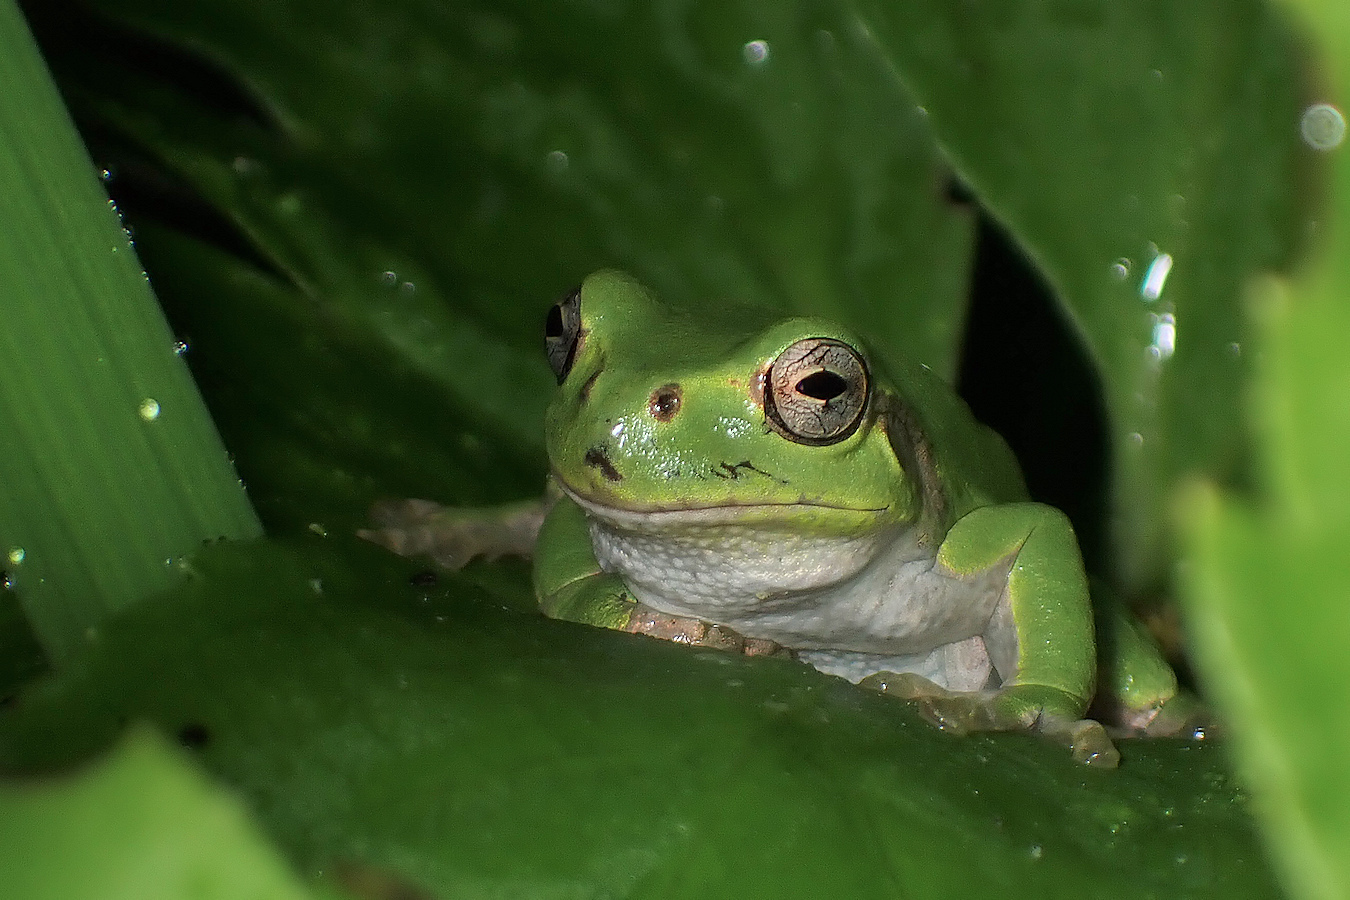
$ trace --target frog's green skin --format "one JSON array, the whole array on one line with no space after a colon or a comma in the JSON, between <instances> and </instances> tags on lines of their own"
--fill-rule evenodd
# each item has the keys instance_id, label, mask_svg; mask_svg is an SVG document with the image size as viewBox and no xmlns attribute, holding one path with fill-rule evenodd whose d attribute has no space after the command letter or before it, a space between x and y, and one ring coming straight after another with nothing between
<instances>
[{"instance_id":1,"label":"frog's green skin","mask_svg":"<svg viewBox=\"0 0 1350 900\"><path fill-rule=\"evenodd\" d=\"M978 423L945 383L918 366L886 380L855 334L825 319L756 320L742 311L715 321L666 306L628 275L602 270L552 312L548 350L561 384L546 416L546 443L554 482L563 495L543 522L535 555L535 586L545 613L578 622L758 651L782 646L827 672L884 682L895 673L915 673L960 696L979 698L985 728L1079 720L1095 694L1097 670L1093 615L1076 540L1064 514L1029 500L1012 454L996 434ZM1177 691L1175 678L1148 640L1127 626L1109 679L1119 701L1143 722ZM807 397L793 388L822 367L835 370L804 389L830 399ZM806 356L796 369L783 353L794 346Z\"/></svg>"}]
</instances>

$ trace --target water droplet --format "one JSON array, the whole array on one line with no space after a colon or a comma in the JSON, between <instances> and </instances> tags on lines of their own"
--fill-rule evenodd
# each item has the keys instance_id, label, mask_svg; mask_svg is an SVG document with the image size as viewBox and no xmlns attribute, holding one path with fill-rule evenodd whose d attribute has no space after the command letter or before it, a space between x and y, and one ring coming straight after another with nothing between
<instances>
[{"instance_id":1,"label":"water droplet","mask_svg":"<svg viewBox=\"0 0 1350 900\"><path fill-rule=\"evenodd\" d=\"M1034 860L1040 860L1043 856L1043 847L1037 843L1031 846L1029 853L1030 857Z\"/></svg>"},{"instance_id":2,"label":"water droplet","mask_svg":"<svg viewBox=\"0 0 1350 900\"><path fill-rule=\"evenodd\" d=\"M1142 447L1145 439L1141 433L1136 431L1127 435L1127 440L1131 446L1138 447Z\"/></svg>"},{"instance_id":3,"label":"water droplet","mask_svg":"<svg viewBox=\"0 0 1350 900\"><path fill-rule=\"evenodd\" d=\"M112 181L114 177L113 172L107 168L102 168L99 174L100 180L106 183Z\"/></svg>"},{"instance_id":4,"label":"water droplet","mask_svg":"<svg viewBox=\"0 0 1350 900\"><path fill-rule=\"evenodd\" d=\"M406 297L410 297L414 295L416 290L416 287L414 283L410 281L405 281L399 285L399 295Z\"/></svg>"},{"instance_id":5,"label":"water droplet","mask_svg":"<svg viewBox=\"0 0 1350 900\"><path fill-rule=\"evenodd\" d=\"M398 283L398 278L397 273L391 270L386 270L381 274L380 279L385 286L392 287Z\"/></svg>"},{"instance_id":6,"label":"water droplet","mask_svg":"<svg viewBox=\"0 0 1350 900\"><path fill-rule=\"evenodd\" d=\"M0 571L0 588L6 591L10 591L14 589L14 580L8 571Z\"/></svg>"},{"instance_id":7,"label":"water droplet","mask_svg":"<svg viewBox=\"0 0 1350 900\"><path fill-rule=\"evenodd\" d=\"M1304 111L1300 121L1300 133L1304 142L1313 149L1321 151L1328 151L1336 148L1343 142L1346 130L1346 123L1342 114L1336 107L1326 103L1318 103L1310 106Z\"/></svg>"},{"instance_id":8,"label":"water droplet","mask_svg":"<svg viewBox=\"0 0 1350 900\"><path fill-rule=\"evenodd\" d=\"M1158 253L1153 259L1149 266L1140 289L1140 294L1142 298L1149 302L1155 301L1161 296L1167 279L1173 266L1173 258L1168 253Z\"/></svg>"},{"instance_id":9,"label":"water droplet","mask_svg":"<svg viewBox=\"0 0 1350 900\"><path fill-rule=\"evenodd\" d=\"M327 537L327 532L326 527L317 522L312 522L308 524L307 529L312 533L321 537Z\"/></svg>"},{"instance_id":10,"label":"water droplet","mask_svg":"<svg viewBox=\"0 0 1350 900\"><path fill-rule=\"evenodd\" d=\"M23 547L15 546L8 551L8 559L9 563L16 566L22 564L26 556L26 552Z\"/></svg>"},{"instance_id":11,"label":"water droplet","mask_svg":"<svg viewBox=\"0 0 1350 900\"><path fill-rule=\"evenodd\" d=\"M160 405L154 398L146 398L139 403L138 412L143 420L148 422L156 420L159 416L161 411Z\"/></svg>"},{"instance_id":12,"label":"water droplet","mask_svg":"<svg viewBox=\"0 0 1350 900\"><path fill-rule=\"evenodd\" d=\"M323 595L323 583L321 578L311 578L308 583L311 590L315 595Z\"/></svg>"},{"instance_id":13,"label":"water droplet","mask_svg":"<svg viewBox=\"0 0 1350 900\"><path fill-rule=\"evenodd\" d=\"M1241 344L1238 342L1231 342L1228 346L1229 353L1235 357L1240 357L1242 352Z\"/></svg>"},{"instance_id":14,"label":"water droplet","mask_svg":"<svg viewBox=\"0 0 1350 900\"><path fill-rule=\"evenodd\" d=\"M1131 266L1131 260L1122 256L1111 265L1111 273L1113 278L1118 281L1123 281L1128 277Z\"/></svg>"},{"instance_id":15,"label":"water droplet","mask_svg":"<svg viewBox=\"0 0 1350 900\"><path fill-rule=\"evenodd\" d=\"M549 152L546 158L547 167L550 171L556 174L562 173L568 169L570 162L568 154L561 150L554 150Z\"/></svg>"},{"instance_id":16,"label":"water droplet","mask_svg":"<svg viewBox=\"0 0 1350 900\"><path fill-rule=\"evenodd\" d=\"M836 41L835 37L831 31L824 29L820 29L815 34L815 38L817 45L821 52L826 53L832 52L835 48Z\"/></svg>"},{"instance_id":17,"label":"water droplet","mask_svg":"<svg viewBox=\"0 0 1350 900\"><path fill-rule=\"evenodd\" d=\"M173 351L176 356L184 356L189 350L189 344L183 340L176 340L173 345Z\"/></svg>"},{"instance_id":18,"label":"water droplet","mask_svg":"<svg viewBox=\"0 0 1350 900\"><path fill-rule=\"evenodd\" d=\"M768 62L770 54L770 48L768 42L763 40L753 40L746 43L742 49L744 59L747 64L754 66L760 66Z\"/></svg>"},{"instance_id":19,"label":"water droplet","mask_svg":"<svg viewBox=\"0 0 1350 900\"><path fill-rule=\"evenodd\" d=\"M234 158L232 162L232 167L235 173L241 176L250 175L256 172L258 168L258 164L256 161L241 155Z\"/></svg>"},{"instance_id":20,"label":"water droplet","mask_svg":"<svg viewBox=\"0 0 1350 900\"><path fill-rule=\"evenodd\" d=\"M1171 313L1165 313L1156 317L1153 331L1151 349L1156 351L1156 357L1160 360L1165 360L1171 357L1175 351L1177 326L1175 315Z\"/></svg>"}]
</instances>

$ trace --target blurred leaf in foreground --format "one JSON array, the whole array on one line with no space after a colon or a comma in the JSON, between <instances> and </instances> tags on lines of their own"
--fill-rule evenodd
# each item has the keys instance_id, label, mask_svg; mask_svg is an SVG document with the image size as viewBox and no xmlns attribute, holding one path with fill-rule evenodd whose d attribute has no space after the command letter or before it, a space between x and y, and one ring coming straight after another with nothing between
<instances>
[{"instance_id":1,"label":"blurred leaf in foreground","mask_svg":"<svg viewBox=\"0 0 1350 900\"><path fill-rule=\"evenodd\" d=\"M0 783L0 879L4 896L17 900L310 900L317 896L306 889L256 831L239 802L209 785L180 752L147 728L133 728L109 756L73 775Z\"/></svg>"},{"instance_id":2,"label":"blurred leaf in foreground","mask_svg":"<svg viewBox=\"0 0 1350 900\"><path fill-rule=\"evenodd\" d=\"M1304 111L1300 130L1310 146L1328 155L1334 194L1317 231L1316 254L1294 280L1267 279L1253 293L1260 356L1249 406L1249 422L1257 436L1259 480L1250 495L1224 494L1212 486L1196 487L1185 506L1189 544L1186 574L1189 607L1203 680L1233 723L1233 741L1287 884L1297 896L1330 900L1350 895L1350 782L1344 756L1350 741L1350 594L1346 588L1346 561L1350 559L1350 371L1344 346L1350 327L1350 158L1343 112L1350 97L1350 19L1342 2L1300 1L1327 60L1330 91Z\"/></svg>"}]
</instances>

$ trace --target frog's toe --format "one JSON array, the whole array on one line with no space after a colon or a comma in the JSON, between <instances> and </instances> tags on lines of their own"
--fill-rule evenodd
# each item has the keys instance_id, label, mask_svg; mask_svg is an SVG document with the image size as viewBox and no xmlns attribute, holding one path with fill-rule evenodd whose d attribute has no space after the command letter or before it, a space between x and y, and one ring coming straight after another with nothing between
<instances>
[{"instance_id":1,"label":"frog's toe","mask_svg":"<svg viewBox=\"0 0 1350 900\"><path fill-rule=\"evenodd\" d=\"M1134 733L1152 737L1184 737L1198 740L1213 736L1216 724L1212 714L1198 699L1189 694L1182 693L1172 697L1158 707L1139 712L1122 724Z\"/></svg>"},{"instance_id":2,"label":"frog's toe","mask_svg":"<svg viewBox=\"0 0 1350 900\"><path fill-rule=\"evenodd\" d=\"M1013 730L1019 727L1019 720L1012 714L995 703L989 697L978 694L951 694L947 696L932 696L919 698L914 701L918 710L923 717L941 729L957 734L967 734L976 732Z\"/></svg>"},{"instance_id":3,"label":"frog's toe","mask_svg":"<svg viewBox=\"0 0 1350 900\"><path fill-rule=\"evenodd\" d=\"M868 675L859 682L859 686L902 699L909 700L932 697L949 697L954 696L953 692L920 675L913 673L897 673L889 671L881 671Z\"/></svg>"},{"instance_id":4,"label":"frog's toe","mask_svg":"<svg viewBox=\"0 0 1350 900\"><path fill-rule=\"evenodd\" d=\"M1043 717L1037 730L1052 740L1067 748L1076 762L1097 768L1116 768L1120 760L1119 751L1111 740L1104 726L1092 719L1063 720L1056 717Z\"/></svg>"},{"instance_id":5,"label":"frog's toe","mask_svg":"<svg viewBox=\"0 0 1350 900\"><path fill-rule=\"evenodd\" d=\"M441 566L453 569L461 568L468 560L467 554L451 552L443 560L438 545L443 543L441 531L437 526L438 519L446 512L446 508L431 501L416 499L378 501L372 507L369 514L373 527L356 531L358 537L384 547L394 553L406 557L421 555L432 555Z\"/></svg>"},{"instance_id":6,"label":"frog's toe","mask_svg":"<svg viewBox=\"0 0 1350 900\"><path fill-rule=\"evenodd\" d=\"M633 609L632 615L625 630L635 633L683 644L738 653L745 652L747 640L733 629L699 619L666 614L638 602Z\"/></svg>"},{"instance_id":7,"label":"frog's toe","mask_svg":"<svg viewBox=\"0 0 1350 900\"><path fill-rule=\"evenodd\" d=\"M886 672L873 673L860 681L860 686L911 702L923 718L942 730L962 734L978 731L1007 730L1018 727L1015 717L994 703L994 697L982 694L953 692L918 674Z\"/></svg>"},{"instance_id":8,"label":"frog's toe","mask_svg":"<svg viewBox=\"0 0 1350 900\"><path fill-rule=\"evenodd\" d=\"M743 653L747 656L762 656L788 658L795 658L795 652L789 648L785 647L773 640L747 637L744 641Z\"/></svg>"}]
</instances>

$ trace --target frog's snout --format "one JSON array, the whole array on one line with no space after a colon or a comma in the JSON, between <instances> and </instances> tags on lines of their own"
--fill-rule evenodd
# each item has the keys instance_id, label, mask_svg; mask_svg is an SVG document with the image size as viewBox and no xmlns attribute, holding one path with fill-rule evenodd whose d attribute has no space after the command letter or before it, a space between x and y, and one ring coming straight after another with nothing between
<instances>
[{"instance_id":1,"label":"frog's snout","mask_svg":"<svg viewBox=\"0 0 1350 900\"><path fill-rule=\"evenodd\" d=\"M670 383L657 388L652 394L648 403L648 413L659 422L670 422L678 412L682 401L682 389L678 383Z\"/></svg>"},{"instance_id":2,"label":"frog's snout","mask_svg":"<svg viewBox=\"0 0 1350 900\"><path fill-rule=\"evenodd\" d=\"M588 449L583 458L586 465L599 470L602 476L608 481L615 482L623 480L623 475L615 468L606 451L601 445Z\"/></svg>"}]
</instances>

